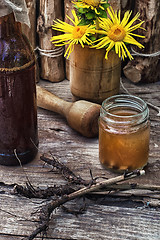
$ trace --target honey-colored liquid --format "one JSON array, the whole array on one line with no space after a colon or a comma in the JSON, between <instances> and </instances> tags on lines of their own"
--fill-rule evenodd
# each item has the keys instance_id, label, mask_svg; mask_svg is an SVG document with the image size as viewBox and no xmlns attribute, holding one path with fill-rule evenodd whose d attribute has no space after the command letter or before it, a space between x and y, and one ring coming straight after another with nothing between
<instances>
[{"instance_id":1,"label":"honey-colored liquid","mask_svg":"<svg viewBox=\"0 0 160 240\"><path fill-rule=\"evenodd\" d=\"M137 130L133 131L125 131L124 133L122 129L118 131L114 131L110 128L108 128L106 123L101 119L100 118L99 125L99 159L103 166L107 168L120 171L127 170L131 171L129 170L141 169L147 164L149 151L149 137L150 133L149 124L147 124L141 128L137 128ZM121 116L123 116L127 114L121 113L117 114Z\"/></svg>"}]
</instances>

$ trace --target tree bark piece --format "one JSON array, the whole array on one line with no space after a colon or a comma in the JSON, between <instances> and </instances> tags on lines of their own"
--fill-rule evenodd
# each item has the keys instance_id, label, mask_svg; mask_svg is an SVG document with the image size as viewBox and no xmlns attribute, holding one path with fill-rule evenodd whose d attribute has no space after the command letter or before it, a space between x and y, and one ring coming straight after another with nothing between
<instances>
[{"instance_id":1,"label":"tree bark piece","mask_svg":"<svg viewBox=\"0 0 160 240\"><path fill-rule=\"evenodd\" d=\"M41 59L41 77L52 82L58 82L64 80L65 76L64 71L64 65L63 48L59 47L55 47L51 42L50 40L52 36L57 34L58 33L52 30L53 20L58 19L63 19L63 1L61 0L40 0L40 13L38 19L38 24L37 29L39 36L39 48Z\"/></svg>"},{"instance_id":2,"label":"tree bark piece","mask_svg":"<svg viewBox=\"0 0 160 240\"><path fill-rule=\"evenodd\" d=\"M121 0L110 0L108 1L111 6L114 10L117 10L121 8L121 2L120 4Z\"/></svg>"},{"instance_id":3,"label":"tree bark piece","mask_svg":"<svg viewBox=\"0 0 160 240\"><path fill-rule=\"evenodd\" d=\"M37 47L36 46L36 0L26 0L27 10L28 8L28 13L30 21L31 27L29 28L26 24L22 24L22 30L24 33L28 38L33 48Z\"/></svg>"},{"instance_id":4,"label":"tree bark piece","mask_svg":"<svg viewBox=\"0 0 160 240\"><path fill-rule=\"evenodd\" d=\"M34 50L36 47L37 42L36 29L36 0L26 0L27 10L28 8L28 13L30 21L31 26L30 27L25 24L22 24L22 30L23 32L27 37L31 44ZM37 59L36 62L36 82L39 82L39 65Z\"/></svg>"},{"instance_id":5,"label":"tree bark piece","mask_svg":"<svg viewBox=\"0 0 160 240\"><path fill-rule=\"evenodd\" d=\"M122 12L124 10L129 10L133 9L133 6L135 6L135 1L131 0L120 0L121 8Z\"/></svg>"},{"instance_id":6,"label":"tree bark piece","mask_svg":"<svg viewBox=\"0 0 160 240\"><path fill-rule=\"evenodd\" d=\"M71 23L71 21L66 17L69 16L70 18L74 18L72 16L71 10L72 11L74 4L73 6L72 0L64 0L65 6L64 5L65 15L65 22L69 23L70 25ZM70 59L65 58L67 59L65 59L65 63L66 79L69 80L70 80Z\"/></svg>"},{"instance_id":7,"label":"tree bark piece","mask_svg":"<svg viewBox=\"0 0 160 240\"><path fill-rule=\"evenodd\" d=\"M140 29L138 30L138 34L145 35L145 38L140 42L145 46L144 50L140 50L135 48L136 52L146 54L150 54L155 53L160 51L160 43L159 39L160 33L160 1L152 0L137 0L135 4L135 13L140 11L141 20L145 21L143 25L143 27L147 30L145 31L144 31ZM134 56L134 60L129 62L124 68L124 73L127 78L136 83L141 81L146 83L159 81L160 75L160 63L159 56L155 56L151 57L147 56L140 56L136 55L138 56Z\"/></svg>"}]
</instances>

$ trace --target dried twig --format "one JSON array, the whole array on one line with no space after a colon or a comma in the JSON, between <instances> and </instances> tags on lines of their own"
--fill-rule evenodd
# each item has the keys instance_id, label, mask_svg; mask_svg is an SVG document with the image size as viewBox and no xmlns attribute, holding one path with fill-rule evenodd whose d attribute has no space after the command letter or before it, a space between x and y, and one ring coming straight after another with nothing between
<instances>
[{"instance_id":1,"label":"dried twig","mask_svg":"<svg viewBox=\"0 0 160 240\"><path fill-rule=\"evenodd\" d=\"M86 186L92 183L93 181L94 180L90 181L83 180L80 176L76 176L70 169L55 158L52 156L53 159L50 159L46 157L42 156L39 158L46 163L50 165L60 172L69 183L69 184L64 185L62 186L58 186L48 187L44 189L37 188L33 187L29 180L26 182L26 186L25 187L17 184L15 184L13 191L14 194L19 194L24 196L28 198L39 198L46 199L52 196L60 196L71 193L76 190L74 189L73 188L73 184ZM71 186L72 183L72 188Z\"/></svg>"},{"instance_id":2,"label":"dried twig","mask_svg":"<svg viewBox=\"0 0 160 240\"><path fill-rule=\"evenodd\" d=\"M119 182L125 181L129 179L134 178L138 176L142 175L146 172L143 170L137 170L135 171L130 173L126 173L120 176L95 183L93 185L86 187L84 187L68 195L65 195L56 200L52 200L41 209L40 222L40 223L39 227L28 237L24 239L29 240L33 240L39 233L43 233L44 234L48 228L49 224L50 217L53 210L67 202L81 196L83 196L91 192L96 191L102 188L110 185L115 184Z\"/></svg>"},{"instance_id":3,"label":"dried twig","mask_svg":"<svg viewBox=\"0 0 160 240\"><path fill-rule=\"evenodd\" d=\"M77 184L81 184L86 186L90 183L89 182L83 179L79 176L77 176L66 166L62 163L52 156L53 159L48 158L43 156L41 156L40 159L46 163L57 169L64 177L66 180L72 183Z\"/></svg>"},{"instance_id":4,"label":"dried twig","mask_svg":"<svg viewBox=\"0 0 160 240\"><path fill-rule=\"evenodd\" d=\"M69 181L69 184L64 185L60 186L53 186L42 189L33 187L31 183L27 182L25 187L17 184L15 184L13 193L22 195L28 198L37 198L46 199L52 196L61 196L72 193L73 192L77 190L77 188L73 188L73 184L87 186L93 185L93 184L98 178L93 179L92 173L91 176L91 181L86 181L82 179L82 178L78 176L78 177L66 166L53 157L53 159L50 159L46 157L42 156L40 158L41 160L55 168L64 176L67 181ZM120 191L124 191L134 189L141 189L151 191L160 191L160 186L148 185L140 185L136 183L132 184L116 184L109 186L105 187L105 189L101 189L97 192L93 192L93 194L102 195L108 194L108 192L113 193ZM92 192L89 193L92 194ZM128 196L128 194L125 195Z\"/></svg>"},{"instance_id":5,"label":"dried twig","mask_svg":"<svg viewBox=\"0 0 160 240\"><path fill-rule=\"evenodd\" d=\"M72 193L74 190L71 186L67 184L62 186L58 186L48 187L44 189L37 188L33 187L30 183L27 182L25 187L21 185L16 184L14 187L13 192L15 194L19 194L28 198L35 198L46 199L52 196L61 196L63 195Z\"/></svg>"},{"instance_id":6,"label":"dried twig","mask_svg":"<svg viewBox=\"0 0 160 240\"><path fill-rule=\"evenodd\" d=\"M117 191L115 190L122 191L136 189L145 190L152 191L156 191L160 194L159 190L160 192L160 186L154 185L144 184L132 183L130 184L113 184L115 185L105 187L105 189L99 191L100 195L102 192L102 195L104 191Z\"/></svg>"},{"instance_id":7,"label":"dried twig","mask_svg":"<svg viewBox=\"0 0 160 240\"><path fill-rule=\"evenodd\" d=\"M61 196L72 193L72 192L76 191L76 188L68 184L64 185L50 187L44 188L46 189L35 188L28 183L27 182L25 187L21 185L15 184L12 185L13 189L12 193L15 194L19 194L28 198L34 198L47 199L53 196ZM105 188L99 189L99 191L95 191L88 193L90 194L97 195L97 196L110 194L110 196L114 195L118 193L121 196L126 197L130 197L131 193L126 192L127 191L132 190L145 190L149 192L147 193L139 192L132 195L142 197L150 196L152 191L152 195L154 195L154 198L160 198L159 196L155 197L156 195L160 195L160 186L146 184L148 185L139 184L135 183L127 184L120 183L122 184L114 184L110 186L106 186ZM125 190L125 192L125 193L121 193L124 192Z\"/></svg>"}]
</instances>

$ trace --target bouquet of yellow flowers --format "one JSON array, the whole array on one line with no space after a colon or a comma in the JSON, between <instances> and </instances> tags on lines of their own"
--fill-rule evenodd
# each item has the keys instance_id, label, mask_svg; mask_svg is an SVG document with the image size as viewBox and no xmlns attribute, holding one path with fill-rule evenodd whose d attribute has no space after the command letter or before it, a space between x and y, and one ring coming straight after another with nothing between
<instances>
[{"instance_id":1,"label":"bouquet of yellow flowers","mask_svg":"<svg viewBox=\"0 0 160 240\"><path fill-rule=\"evenodd\" d=\"M114 11L110 5L109 6L108 0L73 0L73 9L72 11L73 19L67 16L71 23L71 25L63 21L59 20L55 20L52 28L63 33L63 34L51 37L51 41L57 46L69 45L68 46L64 55L68 58L73 50L75 44L81 44L82 48L85 45L99 49L104 47L106 50L105 58L107 59L110 50L114 49L119 58L125 59L128 56L131 61L133 58L128 48L129 44L138 46L139 48L143 48L143 45L136 40L137 37L144 38L144 36L136 34L135 30L142 27L143 22L139 18L140 14L138 13L132 18L132 11L126 11L122 19L121 18L121 11Z\"/></svg>"}]
</instances>

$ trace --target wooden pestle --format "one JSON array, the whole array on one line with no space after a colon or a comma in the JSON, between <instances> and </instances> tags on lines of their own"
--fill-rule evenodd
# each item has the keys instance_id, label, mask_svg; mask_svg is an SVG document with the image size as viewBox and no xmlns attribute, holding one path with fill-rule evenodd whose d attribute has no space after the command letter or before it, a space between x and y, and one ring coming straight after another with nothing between
<instances>
[{"instance_id":1,"label":"wooden pestle","mask_svg":"<svg viewBox=\"0 0 160 240\"><path fill-rule=\"evenodd\" d=\"M39 86L36 86L37 94L37 106L58 113L62 115L66 118L68 123L70 127L74 129L80 133L84 136L89 137L94 137L98 135L98 120L100 112L100 109L101 105L90 102L84 100L80 100L75 102L68 102L62 99L61 99L50 92Z\"/></svg>"}]
</instances>

